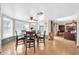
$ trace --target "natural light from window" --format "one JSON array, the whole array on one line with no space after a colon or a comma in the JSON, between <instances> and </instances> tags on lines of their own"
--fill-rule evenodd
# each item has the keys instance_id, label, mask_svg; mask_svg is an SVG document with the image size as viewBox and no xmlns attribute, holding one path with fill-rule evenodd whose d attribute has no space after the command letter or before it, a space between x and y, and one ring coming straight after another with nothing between
<instances>
[{"instance_id":1,"label":"natural light from window","mask_svg":"<svg viewBox=\"0 0 79 59\"><path fill-rule=\"evenodd\" d=\"M13 36L13 21L11 19L4 17L3 20L3 38L5 38Z\"/></svg>"}]
</instances>

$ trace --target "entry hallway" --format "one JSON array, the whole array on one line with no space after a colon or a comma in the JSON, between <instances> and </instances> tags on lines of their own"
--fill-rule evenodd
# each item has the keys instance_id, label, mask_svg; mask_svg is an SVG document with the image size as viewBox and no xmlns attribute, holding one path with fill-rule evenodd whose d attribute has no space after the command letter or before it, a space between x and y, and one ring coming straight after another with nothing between
<instances>
[{"instance_id":1,"label":"entry hallway","mask_svg":"<svg viewBox=\"0 0 79 59\"><path fill-rule=\"evenodd\" d=\"M27 56L28 55L79 55L79 48L77 47L76 46L74 41L70 41L65 39L61 37L54 37L54 40L46 40L46 44L45 48L41 42L39 47L38 48L36 44L36 53L34 53L33 48L28 49L30 48L28 48ZM16 55L16 54L20 55L24 55L25 49L24 45L19 45L17 50L17 54L15 48L15 41L13 41L7 44L2 47L3 48L3 52L0 54L5 55Z\"/></svg>"}]
</instances>

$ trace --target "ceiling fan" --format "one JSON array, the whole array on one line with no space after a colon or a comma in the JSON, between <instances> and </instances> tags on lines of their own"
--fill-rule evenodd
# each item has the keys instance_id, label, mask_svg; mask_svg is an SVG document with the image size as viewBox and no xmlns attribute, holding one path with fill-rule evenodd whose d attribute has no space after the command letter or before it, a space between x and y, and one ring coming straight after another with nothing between
<instances>
[{"instance_id":1,"label":"ceiling fan","mask_svg":"<svg viewBox=\"0 0 79 59\"><path fill-rule=\"evenodd\" d=\"M30 20L33 21L39 21L35 19L34 19L31 15ZM39 16L43 15L43 12L38 12L37 15Z\"/></svg>"},{"instance_id":2,"label":"ceiling fan","mask_svg":"<svg viewBox=\"0 0 79 59\"><path fill-rule=\"evenodd\" d=\"M31 16L29 20L34 21L39 21L35 19Z\"/></svg>"}]
</instances>

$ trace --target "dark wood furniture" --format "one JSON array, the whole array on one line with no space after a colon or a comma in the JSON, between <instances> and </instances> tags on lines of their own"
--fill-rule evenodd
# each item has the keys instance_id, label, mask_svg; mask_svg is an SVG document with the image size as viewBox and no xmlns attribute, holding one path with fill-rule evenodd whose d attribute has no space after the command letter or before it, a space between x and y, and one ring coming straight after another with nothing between
<instances>
[{"instance_id":1,"label":"dark wood furniture","mask_svg":"<svg viewBox=\"0 0 79 59\"><path fill-rule=\"evenodd\" d=\"M59 31L61 32L65 32L65 25L59 25Z\"/></svg>"},{"instance_id":2,"label":"dark wood furniture","mask_svg":"<svg viewBox=\"0 0 79 59\"><path fill-rule=\"evenodd\" d=\"M59 25L59 31L57 32L57 36L63 36L65 31L65 25Z\"/></svg>"},{"instance_id":3,"label":"dark wood furniture","mask_svg":"<svg viewBox=\"0 0 79 59\"><path fill-rule=\"evenodd\" d=\"M27 53L27 48L29 48L33 47L34 49L34 54L35 52L35 31L26 31L25 39L26 47L26 55Z\"/></svg>"},{"instance_id":4,"label":"dark wood furniture","mask_svg":"<svg viewBox=\"0 0 79 59\"><path fill-rule=\"evenodd\" d=\"M75 41L75 33L73 34L69 32L65 32L64 35L65 40L66 39Z\"/></svg>"},{"instance_id":5,"label":"dark wood furniture","mask_svg":"<svg viewBox=\"0 0 79 59\"><path fill-rule=\"evenodd\" d=\"M16 52L17 50L18 45L25 44L25 38L24 37L20 37L19 39L19 35L17 33L16 31Z\"/></svg>"},{"instance_id":6,"label":"dark wood furniture","mask_svg":"<svg viewBox=\"0 0 79 59\"><path fill-rule=\"evenodd\" d=\"M64 38L70 40L76 41L77 28L77 26L76 22L74 22L66 24L66 28L67 32L64 33Z\"/></svg>"}]
</instances>

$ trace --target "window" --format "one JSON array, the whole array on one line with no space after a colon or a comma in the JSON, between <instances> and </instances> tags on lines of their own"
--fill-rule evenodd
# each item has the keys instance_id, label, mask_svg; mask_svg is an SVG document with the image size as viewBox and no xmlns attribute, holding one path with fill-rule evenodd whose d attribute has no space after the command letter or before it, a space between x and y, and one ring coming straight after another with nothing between
<instances>
[{"instance_id":1,"label":"window","mask_svg":"<svg viewBox=\"0 0 79 59\"><path fill-rule=\"evenodd\" d=\"M48 33L48 28L47 24L43 23L45 22L40 22L39 25L39 31L40 29L41 33L45 33L43 32L46 31L46 36Z\"/></svg>"},{"instance_id":2,"label":"window","mask_svg":"<svg viewBox=\"0 0 79 59\"><path fill-rule=\"evenodd\" d=\"M38 29L38 25L37 22L31 22L30 25L30 29L32 26L34 30L37 30Z\"/></svg>"},{"instance_id":3,"label":"window","mask_svg":"<svg viewBox=\"0 0 79 59\"><path fill-rule=\"evenodd\" d=\"M13 34L13 21L11 19L4 17L3 18L3 38L11 37Z\"/></svg>"},{"instance_id":4,"label":"window","mask_svg":"<svg viewBox=\"0 0 79 59\"><path fill-rule=\"evenodd\" d=\"M21 32L21 30L29 30L29 23L18 21L16 21L15 24L15 29L18 33L19 35Z\"/></svg>"}]
</instances>

